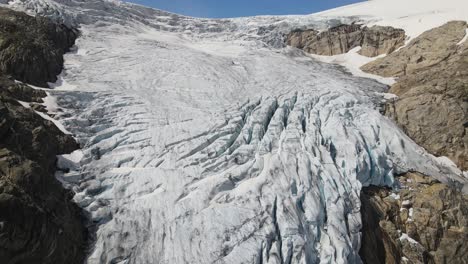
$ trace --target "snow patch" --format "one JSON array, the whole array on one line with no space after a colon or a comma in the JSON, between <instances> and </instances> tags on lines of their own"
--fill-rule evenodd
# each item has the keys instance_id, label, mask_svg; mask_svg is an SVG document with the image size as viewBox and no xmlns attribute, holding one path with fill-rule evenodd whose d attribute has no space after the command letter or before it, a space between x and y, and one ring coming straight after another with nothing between
<instances>
[{"instance_id":1,"label":"snow patch","mask_svg":"<svg viewBox=\"0 0 468 264\"><path fill-rule=\"evenodd\" d=\"M53 122L56 127L61 131L66 134L71 134L63 125L63 124L58 121L54 119L48 115L38 111L33 111L44 119ZM22 106L28 109L31 109L30 103L18 100L17 100Z\"/></svg>"},{"instance_id":2,"label":"snow patch","mask_svg":"<svg viewBox=\"0 0 468 264\"><path fill-rule=\"evenodd\" d=\"M28 109L30 109L31 108L30 103L18 100L16 101L19 103L24 107Z\"/></svg>"},{"instance_id":3,"label":"snow patch","mask_svg":"<svg viewBox=\"0 0 468 264\"><path fill-rule=\"evenodd\" d=\"M468 38L468 27L465 31L465 35L457 44L458 46L463 44Z\"/></svg>"},{"instance_id":4,"label":"snow patch","mask_svg":"<svg viewBox=\"0 0 468 264\"><path fill-rule=\"evenodd\" d=\"M402 234L399 239L401 241L406 240L411 243L414 244L415 244L419 245L420 243L407 235L406 233L402 233Z\"/></svg>"},{"instance_id":5,"label":"snow patch","mask_svg":"<svg viewBox=\"0 0 468 264\"><path fill-rule=\"evenodd\" d=\"M374 57L367 57L359 54L361 47L355 47L346 53L337 55L329 56L310 54L309 56L324 62L338 64L343 66L351 73L356 76L374 79L380 82L388 85L392 85L395 83L395 79L391 77L389 78L379 76L363 72L360 68L361 67L366 64L384 56L386 56L385 54Z\"/></svg>"},{"instance_id":6,"label":"snow patch","mask_svg":"<svg viewBox=\"0 0 468 264\"><path fill-rule=\"evenodd\" d=\"M56 98L49 93L51 92L46 92L47 97L43 98L43 105L45 106L48 113L54 113L58 112L59 108Z\"/></svg>"},{"instance_id":7,"label":"snow patch","mask_svg":"<svg viewBox=\"0 0 468 264\"><path fill-rule=\"evenodd\" d=\"M37 111L34 112L42 117L42 118L47 120L53 122L56 127L65 134L67 134L71 135L72 133L65 128L63 124L51 117L44 113Z\"/></svg>"},{"instance_id":8,"label":"snow patch","mask_svg":"<svg viewBox=\"0 0 468 264\"><path fill-rule=\"evenodd\" d=\"M69 154L59 155L57 157L57 166L59 169L66 170L72 169L73 170L78 170L80 165L80 161L84 158L84 152L81 150L75 150L75 151Z\"/></svg>"}]
</instances>

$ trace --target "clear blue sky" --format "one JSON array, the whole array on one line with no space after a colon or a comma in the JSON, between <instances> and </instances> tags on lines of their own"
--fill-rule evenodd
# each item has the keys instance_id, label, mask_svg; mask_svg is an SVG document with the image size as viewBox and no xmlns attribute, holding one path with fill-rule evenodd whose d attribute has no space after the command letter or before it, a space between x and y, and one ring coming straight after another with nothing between
<instances>
[{"instance_id":1,"label":"clear blue sky","mask_svg":"<svg viewBox=\"0 0 468 264\"><path fill-rule=\"evenodd\" d=\"M274 15L297 14L308 14L332 8L363 1L364 0L126 0L128 1L184 15L197 17L220 18L261 15Z\"/></svg>"}]
</instances>

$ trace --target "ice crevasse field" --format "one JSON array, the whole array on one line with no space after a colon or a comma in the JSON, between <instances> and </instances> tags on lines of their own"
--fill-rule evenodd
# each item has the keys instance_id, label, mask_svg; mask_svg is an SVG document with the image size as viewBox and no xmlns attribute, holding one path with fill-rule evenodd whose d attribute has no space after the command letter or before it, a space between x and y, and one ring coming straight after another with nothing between
<instances>
[{"instance_id":1,"label":"ice crevasse field","mask_svg":"<svg viewBox=\"0 0 468 264\"><path fill-rule=\"evenodd\" d=\"M419 171L445 182L467 187L467 177L448 159L430 155L405 135L394 123L379 112L382 102L391 96L387 93L389 80L373 79L358 70L359 66L370 60L353 52L329 58L311 57L298 50L284 46L283 34L293 29L311 27L323 29L342 23L358 22L368 25L387 25L405 29L410 40L429 29L455 19L468 20L468 2L463 0L431 1L374 0L306 16L268 16L230 19L202 19L186 17L119 1L93 0L0 0L12 8L48 16L79 27L81 35L72 51L65 56L65 69L48 94L46 105L62 128L76 137L83 149L59 158L59 167L71 170L56 176L67 186L76 192L74 199L90 216L96 227L96 236L87 263L360 263L359 257L361 220L359 194L362 186L377 185L394 186L394 175L409 171ZM338 61L346 67L326 63L320 60Z\"/></svg>"}]
</instances>

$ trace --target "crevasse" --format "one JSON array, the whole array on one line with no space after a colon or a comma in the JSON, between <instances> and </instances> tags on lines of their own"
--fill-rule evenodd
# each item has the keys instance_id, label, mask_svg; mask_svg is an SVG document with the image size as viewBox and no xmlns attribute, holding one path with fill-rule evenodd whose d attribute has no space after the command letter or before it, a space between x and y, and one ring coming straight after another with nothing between
<instances>
[{"instance_id":1,"label":"crevasse","mask_svg":"<svg viewBox=\"0 0 468 264\"><path fill-rule=\"evenodd\" d=\"M57 177L76 192L74 199L87 212L96 226L95 240L87 263L359 263L360 233L361 226L359 193L363 185L394 185L394 175L413 169L445 181L466 182L460 171L428 154L378 111L387 87L373 80L351 76L341 67L316 61L295 50L282 46L282 33L299 26L325 27L339 22L309 17L265 17L217 20L190 18L116 1L15 0L12 7L50 16L80 26L81 35L74 52L67 54L61 79L50 93L58 107L48 105L62 124L75 136L82 146L80 151L60 158L58 166L71 170ZM346 22L352 18L343 17L338 20Z\"/></svg>"}]
</instances>

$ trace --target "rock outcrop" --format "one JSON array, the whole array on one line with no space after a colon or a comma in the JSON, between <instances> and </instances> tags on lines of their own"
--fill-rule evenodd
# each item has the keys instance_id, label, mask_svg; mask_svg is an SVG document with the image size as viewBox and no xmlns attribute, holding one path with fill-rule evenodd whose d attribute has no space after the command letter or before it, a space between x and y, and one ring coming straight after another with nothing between
<instances>
[{"instance_id":1,"label":"rock outcrop","mask_svg":"<svg viewBox=\"0 0 468 264\"><path fill-rule=\"evenodd\" d=\"M14 82L5 78L1 78L0 83L0 230L0 259L5 263L80 263L84 256L86 232L82 224L81 213L78 207L71 202L72 194L64 189L54 176L56 155L68 153L76 149L77 145L72 137L63 133L50 121L44 119L32 110L21 105L17 100L35 103L40 103L45 93ZM17 98L17 91L21 92Z\"/></svg>"},{"instance_id":2,"label":"rock outcrop","mask_svg":"<svg viewBox=\"0 0 468 264\"><path fill-rule=\"evenodd\" d=\"M38 86L47 87L47 82L53 82L57 80L57 75L61 72L63 64L63 55L73 45L78 33L77 31L60 24L56 24L45 18L41 17L33 17L21 12L17 12L4 8L0 8L0 73L13 76L15 79Z\"/></svg>"},{"instance_id":3,"label":"rock outcrop","mask_svg":"<svg viewBox=\"0 0 468 264\"><path fill-rule=\"evenodd\" d=\"M350 25L342 25L335 27L323 32L319 32L313 29L303 30L296 30L290 33L286 39L288 45L301 49L309 53L321 55L332 55L343 54L356 47L361 47L360 54L365 56L372 57L382 54L389 54L404 44L406 36L403 30L390 27L375 26L371 27L363 27L360 25L352 24Z\"/></svg>"},{"instance_id":4,"label":"rock outcrop","mask_svg":"<svg viewBox=\"0 0 468 264\"><path fill-rule=\"evenodd\" d=\"M363 229L362 247L360 253L364 263L432 263L436 264L443 263L463 264L468 258L468 204L468 197L453 189L428 177L418 173L408 173L398 178L402 189L393 191L378 187L365 187L361 193Z\"/></svg>"},{"instance_id":5,"label":"rock outcrop","mask_svg":"<svg viewBox=\"0 0 468 264\"><path fill-rule=\"evenodd\" d=\"M468 42L459 43L464 38L467 25L464 21L454 21L424 33L410 42L407 46L383 58L378 59L362 67L365 72L376 74L387 77L398 77L398 82L391 87L390 92L397 95L398 99L388 103L386 107L386 115L394 119L412 139L432 153L439 156L446 156L453 160L463 170L468 170L468 137L467 133L468 119Z\"/></svg>"},{"instance_id":6,"label":"rock outcrop","mask_svg":"<svg viewBox=\"0 0 468 264\"><path fill-rule=\"evenodd\" d=\"M386 115L394 119L410 137L435 155L448 156L463 170L468 169L467 154L468 140L466 130L468 122L468 42L461 43L467 28L466 22L455 21L429 31L414 39L405 47L393 52L404 43L405 37L404 32L390 28L375 27L362 29L359 25L342 25L321 33L314 30L301 30L290 33L287 38L288 44L310 53L322 55L334 55L344 53L355 47L361 46L360 54L367 56L375 56L381 54L390 54L361 67L364 71L386 77L398 77L397 83L391 87L390 92L396 94L399 98L388 103L385 108ZM364 188L361 193L362 237L361 257L364 263L465 263L468 258L468 210L468 198L455 189L418 173L408 173L399 177L401 189L397 190L373 186Z\"/></svg>"},{"instance_id":7,"label":"rock outcrop","mask_svg":"<svg viewBox=\"0 0 468 264\"><path fill-rule=\"evenodd\" d=\"M43 118L33 110L44 110L42 98L47 94L42 90L36 90L26 85L18 83L0 73L0 262L8 264L25 263L82 263L85 254L87 231L83 223L81 210L72 201L72 193L64 189L61 184L54 176L56 159L56 155L70 153L79 146L71 136L64 133L52 122ZM57 57L65 50L45 40L65 37L61 33L64 27L48 22L44 19L30 17L24 14L0 8L0 63L2 70L16 78L38 84L54 80L56 71L62 68L62 58ZM62 43L74 43L70 38ZM42 31L43 25L48 31Z\"/></svg>"}]
</instances>

